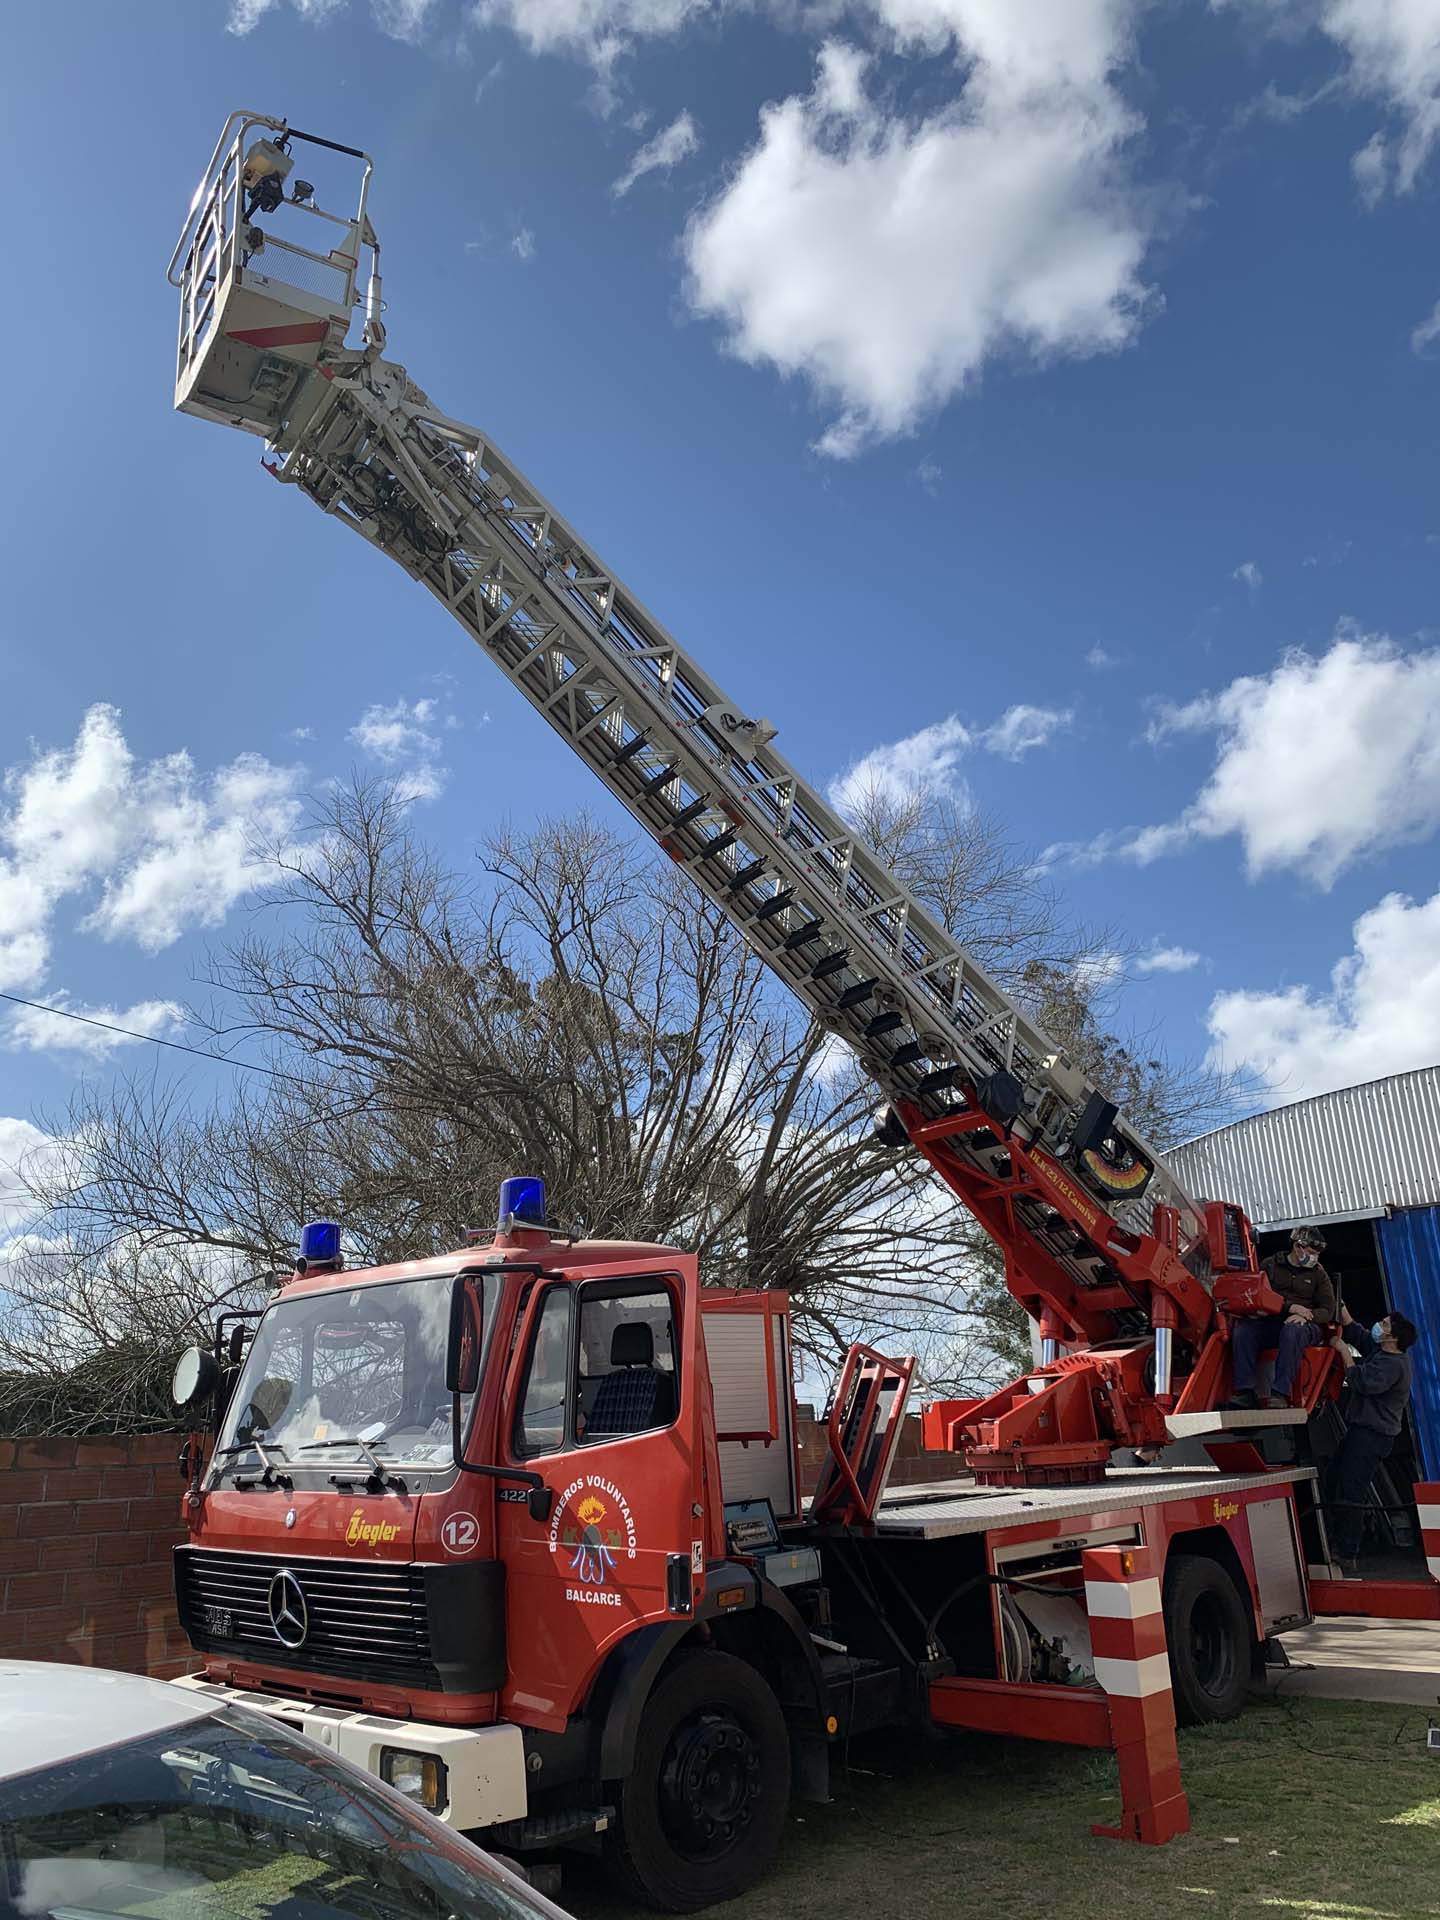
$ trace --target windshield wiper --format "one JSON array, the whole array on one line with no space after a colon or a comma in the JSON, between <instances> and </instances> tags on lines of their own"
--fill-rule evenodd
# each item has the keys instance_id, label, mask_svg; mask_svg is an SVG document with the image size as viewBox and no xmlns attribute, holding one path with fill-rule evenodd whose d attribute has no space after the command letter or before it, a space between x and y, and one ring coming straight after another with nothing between
<instances>
[{"instance_id":1,"label":"windshield wiper","mask_svg":"<svg viewBox=\"0 0 1440 1920\"><path fill-rule=\"evenodd\" d=\"M266 1486L275 1485L289 1488L294 1485L289 1476L276 1471L267 1446L253 1435L247 1442L226 1447L218 1450L217 1457L226 1458L253 1451L258 1455L264 1465L264 1472L259 1483ZM283 1459L287 1458L284 1448L272 1440L268 1446ZM237 1476L237 1488L242 1484Z\"/></svg>"},{"instance_id":2,"label":"windshield wiper","mask_svg":"<svg viewBox=\"0 0 1440 1920\"><path fill-rule=\"evenodd\" d=\"M383 1486L388 1483L386 1468L371 1444L357 1436L302 1444L299 1451L330 1449L345 1447L355 1448L362 1453L371 1465L374 1478Z\"/></svg>"}]
</instances>

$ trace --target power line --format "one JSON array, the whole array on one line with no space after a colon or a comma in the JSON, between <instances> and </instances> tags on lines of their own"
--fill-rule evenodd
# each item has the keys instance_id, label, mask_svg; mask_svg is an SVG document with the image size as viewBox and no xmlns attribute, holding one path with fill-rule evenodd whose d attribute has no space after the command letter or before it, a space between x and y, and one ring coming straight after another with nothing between
<instances>
[{"instance_id":1,"label":"power line","mask_svg":"<svg viewBox=\"0 0 1440 1920\"><path fill-rule=\"evenodd\" d=\"M34 1002L7 992L0 992L0 1000L56 1017L67 1019L132 1039L182 1052L218 1064L254 1072L313 1091L313 1085L299 1077L265 1065L201 1049L155 1035L145 1033L61 1007Z\"/></svg>"}]
</instances>

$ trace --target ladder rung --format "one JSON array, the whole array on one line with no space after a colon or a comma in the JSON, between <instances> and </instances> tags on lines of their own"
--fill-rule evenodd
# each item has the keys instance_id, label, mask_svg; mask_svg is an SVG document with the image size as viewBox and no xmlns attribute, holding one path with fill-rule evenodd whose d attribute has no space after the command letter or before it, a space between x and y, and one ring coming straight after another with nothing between
<instances>
[{"instance_id":1,"label":"ladder rung","mask_svg":"<svg viewBox=\"0 0 1440 1920\"><path fill-rule=\"evenodd\" d=\"M757 921L763 921L775 916L791 904L795 897L794 889L785 889L766 900L758 909L755 916Z\"/></svg>"},{"instance_id":2,"label":"ladder rung","mask_svg":"<svg viewBox=\"0 0 1440 1920\"><path fill-rule=\"evenodd\" d=\"M783 943L784 950L793 951L820 936L824 925L823 921L817 919L808 922L787 935Z\"/></svg>"},{"instance_id":3,"label":"ladder rung","mask_svg":"<svg viewBox=\"0 0 1440 1920\"><path fill-rule=\"evenodd\" d=\"M916 1042L912 1041L901 1045L891 1054L891 1065L898 1067L910 1066L925 1057L924 1048Z\"/></svg>"},{"instance_id":4,"label":"ladder rung","mask_svg":"<svg viewBox=\"0 0 1440 1920\"><path fill-rule=\"evenodd\" d=\"M901 1013L891 1010L877 1015L868 1022L865 1029L865 1038L870 1039L877 1038L904 1026L905 1018Z\"/></svg>"},{"instance_id":5,"label":"ladder rung","mask_svg":"<svg viewBox=\"0 0 1440 1920\"><path fill-rule=\"evenodd\" d=\"M767 862L762 859L757 859L739 870L729 880L729 887L732 892L738 891L763 874L767 868Z\"/></svg>"},{"instance_id":6,"label":"ladder rung","mask_svg":"<svg viewBox=\"0 0 1440 1920\"><path fill-rule=\"evenodd\" d=\"M689 804L673 817L670 823L671 830L683 827L707 810L709 803L708 797L702 796Z\"/></svg>"},{"instance_id":7,"label":"ladder rung","mask_svg":"<svg viewBox=\"0 0 1440 1920\"><path fill-rule=\"evenodd\" d=\"M735 843L738 833L737 828L731 827L713 837L701 850L699 858L706 859L716 856Z\"/></svg>"},{"instance_id":8,"label":"ladder rung","mask_svg":"<svg viewBox=\"0 0 1440 1920\"><path fill-rule=\"evenodd\" d=\"M648 743L648 736L643 732L638 732L630 740L617 750L614 759L616 765L624 763L639 753Z\"/></svg>"},{"instance_id":9,"label":"ladder rung","mask_svg":"<svg viewBox=\"0 0 1440 1920\"><path fill-rule=\"evenodd\" d=\"M871 978L862 981L846 989L839 997L837 1005L840 1010L847 1010L868 1000L872 995L879 982L877 978Z\"/></svg>"},{"instance_id":10,"label":"ladder rung","mask_svg":"<svg viewBox=\"0 0 1440 1920\"><path fill-rule=\"evenodd\" d=\"M918 1093L923 1095L950 1087L959 1075L960 1071L959 1066L951 1065L933 1070L922 1078L917 1089Z\"/></svg>"},{"instance_id":11,"label":"ladder rung","mask_svg":"<svg viewBox=\"0 0 1440 1920\"><path fill-rule=\"evenodd\" d=\"M678 771L676 764L670 764L643 782L641 790L643 795L648 796L655 794L673 781Z\"/></svg>"},{"instance_id":12,"label":"ladder rung","mask_svg":"<svg viewBox=\"0 0 1440 1920\"><path fill-rule=\"evenodd\" d=\"M822 957L812 969L812 978L819 979L826 978L833 974L844 970L849 964L850 954L848 948L840 948Z\"/></svg>"}]
</instances>

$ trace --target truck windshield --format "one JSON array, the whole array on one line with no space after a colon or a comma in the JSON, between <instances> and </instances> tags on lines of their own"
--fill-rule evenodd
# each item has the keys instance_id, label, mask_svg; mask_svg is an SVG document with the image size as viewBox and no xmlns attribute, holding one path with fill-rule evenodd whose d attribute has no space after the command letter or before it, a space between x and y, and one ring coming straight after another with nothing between
<instances>
[{"instance_id":1,"label":"truck windshield","mask_svg":"<svg viewBox=\"0 0 1440 1920\"><path fill-rule=\"evenodd\" d=\"M452 1460L452 1408L445 1382L451 1275L322 1291L276 1302L260 1323L229 1406L217 1450L219 1462L261 1458L254 1442L288 1471L307 1464L334 1470L336 1463L363 1462L367 1451L387 1466L444 1469ZM502 1277L493 1273L480 1281L484 1341L488 1344Z\"/></svg>"}]
</instances>

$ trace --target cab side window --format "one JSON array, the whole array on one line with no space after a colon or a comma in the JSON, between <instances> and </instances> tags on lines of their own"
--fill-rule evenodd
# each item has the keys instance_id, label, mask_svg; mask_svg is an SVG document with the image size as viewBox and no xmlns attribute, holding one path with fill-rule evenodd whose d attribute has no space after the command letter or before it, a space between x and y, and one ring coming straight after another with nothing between
<instances>
[{"instance_id":1,"label":"cab side window","mask_svg":"<svg viewBox=\"0 0 1440 1920\"><path fill-rule=\"evenodd\" d=\"M618 1290L612 1285L582 1289L577 1348L577 1441L585 1445L666 1427L675 1421L678 1411L678 1384L673 1299L664 1285L652 1284Z\"/></svg>"},{"instance_id":2,"label":"cab side window","mask_svg":"<svg viewBox=\"0 0 1440 1920\"><path fill-rule=\"evenodd\" d=\"M571 1288L556 1285L548 1291L541 1307L527 1365L524 1389L516 1424L515 1452L522 1456L559 1451L565 1444L567 1435L567 1391L570 1369Z\"/></svg>"}]
</instances>

